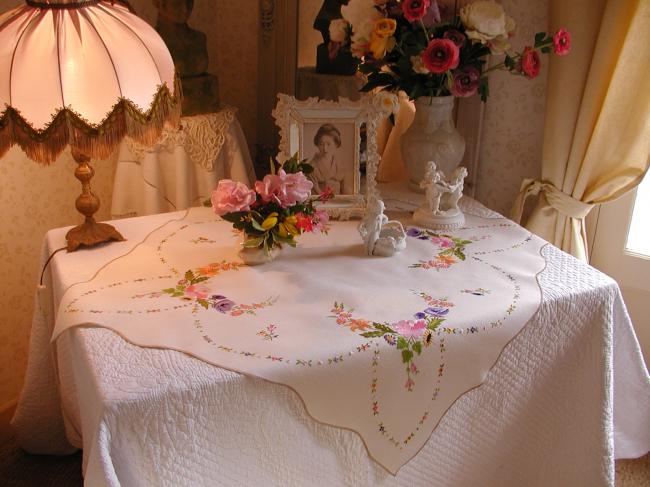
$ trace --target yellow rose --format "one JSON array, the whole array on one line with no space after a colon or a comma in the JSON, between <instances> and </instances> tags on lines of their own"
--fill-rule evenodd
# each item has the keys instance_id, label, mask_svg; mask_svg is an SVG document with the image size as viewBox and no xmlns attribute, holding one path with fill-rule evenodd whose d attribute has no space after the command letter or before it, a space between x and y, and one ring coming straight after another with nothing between
<instances>
[{"instance_id":1,"label":"yellow rose","mask_svg":"<svg viewBox=\"0 0 650 487\"><path fill-rule=\"evenodd\" d=\"M383 18L375 21L375 26L372 34L382 38L387 38L394 34L396 29L396 21L393 19L387 18Z\"/></svg>"}]
</instances>

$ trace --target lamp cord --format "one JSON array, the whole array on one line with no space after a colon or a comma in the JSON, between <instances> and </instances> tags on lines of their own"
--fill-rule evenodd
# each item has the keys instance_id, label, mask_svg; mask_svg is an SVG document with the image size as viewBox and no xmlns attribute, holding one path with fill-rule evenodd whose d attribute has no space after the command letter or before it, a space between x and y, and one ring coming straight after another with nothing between
<instances>
[{"instance_id":1,"label":"lamp cord","mask_svg":"<svg viewBox=\"0 0 650 487\"><path fill-rule=\"evenodd\" d=\"M52 252L54 253L50 254L43 267L42 270L40 277L40 281L39 282L42 287L43 284L43 280L44 274L49 264L54 256L59 252L68 248L66 247L62 247Z\"/></svg>"}]
</instances>

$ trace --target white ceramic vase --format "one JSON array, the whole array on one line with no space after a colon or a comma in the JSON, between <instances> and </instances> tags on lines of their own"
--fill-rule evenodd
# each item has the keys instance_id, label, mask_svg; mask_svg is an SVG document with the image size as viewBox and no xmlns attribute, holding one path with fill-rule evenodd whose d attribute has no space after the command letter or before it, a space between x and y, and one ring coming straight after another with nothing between
<instances>
[{"instance_id":1,"label":"white ceramic vase","mask_svg":"<svg viewBox=\"0 0 650 487\"><path fill-rule=\"evenodd\" d=\"M244 247L242 242L242 247L238 253L243 262L247 265L252 266L264 264L272 261L279 255L281 248L276 246L267 253L262 247L250 248ZM243 237L245 242L247 237Z\"/></svg>"},{"instance_id":2,"label":"white ceramic vase","mask_svg":"<svg viewBox=\"0 0 650 487\"><path fill-rule=\"evenodd\" d=\"M465 141L456 128L453 119L454 96L445 96L441 97L419 97L415 102L416 109L414 121L402 136L402 155L407 168L410 189L419 192L424 192L419 185L423 179L428 161L434 161L438 169L443 171L445 175L450 175L462 160L465 150Z\"/></svg>"}]
</instances>

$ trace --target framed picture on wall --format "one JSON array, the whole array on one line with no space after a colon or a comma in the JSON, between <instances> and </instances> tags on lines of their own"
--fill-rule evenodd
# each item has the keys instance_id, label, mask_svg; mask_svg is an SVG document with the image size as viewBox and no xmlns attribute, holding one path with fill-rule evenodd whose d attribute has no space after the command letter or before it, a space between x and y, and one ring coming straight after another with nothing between
<instances>
[{"instance_id":1,"label":"framed picture on wall","mask_svg":"<svg viewBox=\"0 0 650 487\"><path fill-rule=\"evenodd\" d=\"M332 217L344 219L363 215L366 197L376 191L376 174L379 157L377 153L376 132L380 120L386 116L388 104L383 103L376 96L366 95L356 102L345 99L331 101L312 98L302 101L286 94L278 94L278 102L273 114L280 131L280 142L278 160L284 160L297 153L299 158L308 162L315 170L308 176L314 185L314 193L318 194L329 188L335 197L322 205ZM363 176L361 167L362 129L365 133L364 153L365 167Z\"/></svg>"}]
</instances>

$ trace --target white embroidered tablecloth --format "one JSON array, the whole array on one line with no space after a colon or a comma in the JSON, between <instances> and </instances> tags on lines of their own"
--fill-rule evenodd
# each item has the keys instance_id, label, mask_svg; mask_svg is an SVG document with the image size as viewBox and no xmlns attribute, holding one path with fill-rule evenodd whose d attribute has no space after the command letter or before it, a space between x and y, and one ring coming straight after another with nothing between
<instances>
[{"instance_id":1,"label":"white embroidered tablecloth","mask_svg":"<svg viewBox=\"0 0 650 487\"><path fill-rule=\"evenodd\" d=\"M218 112L181 118L181 130L173 130L166 126L159 141L152 147L146 147L128 138L120 146L112 199L111 214L114 218L140 216L185 209L191 206L198 206L209 197L218 180L228 178L250 185L255 181L255 175L245 136L236 117L236 107L225 107Z\"/></svg>"},{"instance_id":2,"label":"white embroidered tablecloth","mask_svg":"<svg viewBox=\"0 0 650 487\"><path fill-rule=\"evenodd\" d=\"M75 329L58 339L58 372L69 440L79 446L83 434L85 472L88 485L336 485L557 485L559 480L572 485L612 485L615 443L617 458L643 454L648 448L648 378L617 288L610 280L549 246L543 251L550 264L540 276L545 298L533 321L507 346L482 386L462 396L447 413L420 454L393 478L369 462L357 434L316 424L304 416L303 406L288 389L259 381L252 381L172 351L142 349L129 345L106 329ZM90 278L99 266L124 251L112 245L87 256L58 254L53 262L51 287L53 303L46 321L35 315L28 380L15 420L21 443L31 451L66 452L58 411L58 394L50 389L55 380L46 349L53 313L67 285ZM123 221L124 230L137 240L170 216ZM49 247L56 248L64 233L64 228L48 237ZM93 265L74 266L81 257Z\"/></svg>"}]
</instances>

